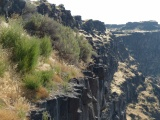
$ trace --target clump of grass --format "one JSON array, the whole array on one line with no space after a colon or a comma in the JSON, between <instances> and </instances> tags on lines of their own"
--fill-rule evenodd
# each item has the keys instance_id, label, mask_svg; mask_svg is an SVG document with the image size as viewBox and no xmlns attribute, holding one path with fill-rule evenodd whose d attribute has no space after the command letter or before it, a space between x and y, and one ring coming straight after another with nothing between
<instances>
[{"instance_id":1,"label":"clump of grass","mask_svg":"<svg viewBox=\"0 0 160 120\"><path fill-rule=\"evenodd\" d=\"M24 80L25 86L29 89L33 90L37 90L41 87L49 87L49 85L52 81L52 79L54 74L52 70L48 70L50 71L38 71L28 74L25 75Z\"/></svg>"},{"instance_id":2,"label":"clump of grass","mask_svg":"<svg viewBox=\"0 0 160 120\"><path fill-rule=\"evenodd\" d=\"M54 72L51 70L47 70L49 71L41 71L40 70L39 75L41 78L41 82L44 87L50 86L49 85L51 82L54 75Z\"/></svg>"},{"instance_id":3,"label":"clump of grass","mask_svg":"<svg viewBox=\"0 0 160 120\"><path fill-rule=\"evenodd\" d=\"M36 90L36 99L43 99L48 97L49 95L49 94L46 88L42 87L40 87L40 88Z\"/></svg>"},{"instance_id":4,"label":"clump of grass","mask_svg":"<svg viewBox=\"0 0 160 120\"><path fill-rule=\"evenodd\" d=\"M27 111L28 113L29 107L29 103L23 98L19 98L14 104L15 110L17 115L20 119L21 120L25 120L26 116Z\"/></svg>"},{"instance_id":5,"label":"clump of grass","mask_svg":"<svg viewBox=\"0 0 160 120\"><path fill-rule=\"evenodd\" d=\"M24 79L24 83L26 87L27 88L33 90L37 90L41 85L40 77L38 75L34 74L29 74L25 75Z\"/></svg>"}]
</instances>

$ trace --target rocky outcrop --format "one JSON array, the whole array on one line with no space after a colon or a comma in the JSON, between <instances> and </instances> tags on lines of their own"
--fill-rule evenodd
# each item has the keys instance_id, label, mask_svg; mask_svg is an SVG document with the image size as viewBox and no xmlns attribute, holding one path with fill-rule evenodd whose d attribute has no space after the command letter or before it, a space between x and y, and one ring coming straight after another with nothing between
<instances>
[{"instance_id":1,"label":"rocky outcrop","mask_svg":"<svg viewBox=\"0 0 160 120\"><path fill-rule=\"evenodd\" d=\"M90 20L82 21L81 16L73 16L71 15L71 11L65 9L65 8L62 4L58 6L53 5L55 4L50 4L46 2L42 2L41 4L37 6L37 8L39 13L44 15L47 14L47 15L60 23L61 23L66 26L68 26L72 28L75 28L82 29L88 32L92 33L94 31L101 32L98 34L102 33L105 33L106 28L105 27L104 23L100 21L96 20Z\"/></svg>"},{"instance_id":2,"label":"rocky outcrop","mask_svg":"<svg viewBox=\"0 0 160 120\"><path fill-rule=\"evenodd\" d=\"M20 14L20 16L23 12L24 7L25 9L26 1L24 0L13 0L14 1L11 0L9 1L12 1L11 6L9 10L9 15L11 16L13 14Z\"/></svg>"},{"instance_id":3,"label":"rocky outcrop","mask_svg":"<svg viewBox=\"0 0 160 120\"><path fill-rule=\"evenodd\" d=\"M73 16L72 17L71 12L70 10L66 10L64 6L62 4L58 6L57 6L54 4L50 4L47 2L41 2L43 3L39 3L41 4L37 6L37 9L39 13L44 15L48 14L47 15L60 23L61 23L66 26L70 26L71 28L78 27L78 25L77 25L75 20Z\"/></svg>"},{"instance_id":4,"label":"rocky outcrop","mask_svg":"<svg viewBox=\"0 0 160 120\"><path fill-rule=\"evenodd\" d=\"M105 33L106 27L105 29L105 24L102 22L98 20L93 20L92 19L84 21L82 25L82 29L90 33L93 33L93 31L98 31L99 33L98 32L99 36L101 33Z\"/></svg>"}]
</instances>

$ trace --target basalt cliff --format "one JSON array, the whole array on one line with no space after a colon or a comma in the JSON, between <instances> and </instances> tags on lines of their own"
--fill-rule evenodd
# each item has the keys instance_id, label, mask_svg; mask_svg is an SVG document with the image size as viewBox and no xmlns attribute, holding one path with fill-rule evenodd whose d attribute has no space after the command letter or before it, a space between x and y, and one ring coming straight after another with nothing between
<instances>
[{"instance_id":1,"label":"basalt cliff","mask_svg":"<svg viewBox=\"0 0 160 120\"><path fill-rule=\"evenodd\" d=\"M45 119L50 120L159 120L160 112L160 107L159 103L160 97L160 83L159 81L160 67L159 63L160 59L160 34L158 22L152 21L131 23L131 21L125 25L106 25L102 22L97 20L82 20L80 16L72 16L70 11L65 9L63 5L56 6L47 2L42 2L38 4L35 3L38 9L28 9L22 10L25 4L23 0L23 5L20 5L14 1L14 5L17 5L16 10L12 6L9 12L9 16L14 11L18 13L23 14L22 17L29 15L28 12L34 12L36 11L41 14L46 15L46 14L53 19L64 25L75 29L89 41L96 53L92 55L92 60L83 71L84 77L71 79L69 81L70 87L71 88L62 93L51 95L47 98L39 101L33 106L35 106L28 114L28 118L31 120L40 120L44 119L44 112L45 114Z\"/></svg>"}]
</instances>

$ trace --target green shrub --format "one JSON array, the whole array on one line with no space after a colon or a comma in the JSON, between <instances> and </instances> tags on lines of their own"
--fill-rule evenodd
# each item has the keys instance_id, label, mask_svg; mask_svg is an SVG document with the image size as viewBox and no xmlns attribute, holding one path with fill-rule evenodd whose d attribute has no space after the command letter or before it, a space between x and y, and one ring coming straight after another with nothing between
<instances>
[{"instance_id":1,"label":"green shrub","mask_svg":"<svg viewBox=\"0 0 160 120\"><path fill-rule=\"evenodd\" d=\"M52 45L50 39L50 38L45 36L45 37L40 40L40 47L41 55L43 55L45 57L49 57L49 56L51 53L52 49Z\"/></svg>"},{"instance_id":2,"label":"green shrub","mask_svg":"<svg viewBox=\"0 0 160 120\"><path fill-rule=\"evenodd\" d=\"M43 71L39 72L39 74L41 78L41 82L44 87L47 87L48 84L50 84L54 74L52 70L47 70L49 71Z\"/></svg>"},{"instance_id":3,"label":"green shrub","mask_svg":"<svg viewBox=\"0 0 160 120\"><path fill-rule=\"evenodd\" d=\"M27 74L24 78L24 83L26 87L27 88L33 90L37 90L41 85L40 77L38 75L34 74Z\"/></svg>"},{"instance_id":4,"label":"green shrub","mask_svg":"<svg viewBox=\"0 0 160 120\"><path fill-rule=\"evenodd\" d=\"M13 60L18 63L18 70L23 72L27 72L33 70L36 65L37 61L38 61L38 57L40 53L40 48L39 41L34 37L31 38L27 37L27 36L23 30L22 26L17 23L13 21L9 28L8 26L7 28L3 27L1 30L0 38L0 42L1 42L4 48L13 48Z\"/></svg>"},{"instance_id":5,"label":"green shrub","mask_svg":"<svg viewBox=\"0 0 160 120\"><path fill-rule=\"evenodd\" d=\"M4 48L15 47L16 42L20 41L21 40L21 36L22 32L20 27L15 25L10 26L12 27L6 27L8 28L4 27L2 28L1 31L0 37L0 41L2 44Z\"/></svg>"},{"instance_id":6,"label":"green shrub","mask_svg":"<svg viewBox=\"0 0 160 120\"><path fill-rule=\"evenodd\" d=\"M74 33L71 28L67 27L62 27L58 30L60 31L57 33L58 38L57 42L56 40L54 44L55 49L59 51L59 55L62 56L60 57L66 60L70 63L77 63L79 59L80 50L79 46L78 41L77 41L75 36Z\"/></svg>"},{"instance_id":7,"label":"green shrub","mask_svg":"<svg viewBox=\"0 0 160 120\"><path fill-rule=\"evenodd\" d=\"M36 13L37 14L33 14L31 18L27 21L24 24L24 28L30 33L32 34L30 35L36 35L40 37L45 37L43 36L48 35L53 39L55 38L55 34L57 30L61 25L52 19L46 16L44 16L40 14Z\"/></svg>"},{"instance_id":8,"label":"green shrub","mask_svg":"<svg viewBox=\"0 0 160 120\"><path fill-rule=\"evenodd\" d=\"M54 74L52 70L47 70L49 71L38 71L28 74L25 75L24 80L25 85L28 89L32 89L33 90L37 89L41 86L46 87L51 86L48 84L51 84L52 80L52 78Z\"/></svg>"},{"instance_id":9,"label":"green shrub","mask_svg":"<svg viewBox=\"0 0 160 120\"><path fill-rule=\"evenodd\" d=\"M90 60L92 53L93 48L92 47L88 42L86 39L85 40L83 36L77 36L78 44L79 42L80 52L79 59L85 61L83 62L88 62Z\"/></svg>"},{"instance_id":10,"label":"green shrub","mask_svg":"<svg viewBox=\"0 0 160 120\"><path fill-rule=\"evenodd\" d=\"M24 39L16 43L15 47L13 51L13 58L17 63L18 61L18 70L23 72L27 72L33 70L35 67L37 63L40 51L39 49L39 45L38 41L34 38L33 38L30 40L29 40L24 37Z\"/></svg>"}]
</instances>

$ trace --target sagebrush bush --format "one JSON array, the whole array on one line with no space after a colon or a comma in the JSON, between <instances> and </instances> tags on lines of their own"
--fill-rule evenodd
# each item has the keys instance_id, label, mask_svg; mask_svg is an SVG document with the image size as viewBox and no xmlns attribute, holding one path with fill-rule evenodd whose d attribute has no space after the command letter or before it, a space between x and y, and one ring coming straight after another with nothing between
<instances>
[{"instance_id":1,"label":"sagebrush bush","mask_svg":"<svg viewBox=\"0 0 160 120\"><path fill-rule=\"evenodd\" d=\"M45 37L40 39L40 47L41 55L45 57L49 57L49 55L50 55L52 50L52 46L51 41L49 37L45 36Z\"/></svg>"},{"instance_id":2,"label":"sagebrush bush","mask_svg":"<svg viewBox=\"0 0 160 120\"><path fill-rule=\"evenodd\" d=\"M55 49L59 51L59 55L70 63L72 64L73 63L77 63L79 59L80 50L79 46L78 41L77 41L73 31L72 32L71 28L67 27L61 27L58 33L57 34L59 35L57 35L59 39L56 41L55 41L54 45Z\"/></svg>"},{"instance_id":3,"label":"sagebrush bush","mask_svg":"<svg viewBox=\"0 0 160 120\"><path fill-rule=\"evenodd\" d=\"M90 60L92 54L93 48L92 47L88 42L83 36L78 36L77 34L77 39L79 44L80 50L80 55L79 56L80 60L84 60L82 61L87 62Z\"/></svg>"},{"instance_id":4,"label":"sagebrush bush","mask_svg":"<svg viewBox=\"0 0 160 120\"><path fill-rule=\"evenodd\" d=\"M40 37L45 37L43 36L48 35L53 39L55 38L55 34L57 30L61 25L52 19L46 16L44 16L40 14L36 13L37 14L33 14L31 18L27 21L24 24L24 28L30 33L32 34L30 35L36 35Z\"/></svg>"}]
</instances>

